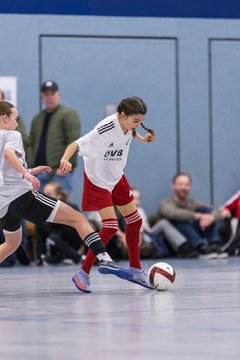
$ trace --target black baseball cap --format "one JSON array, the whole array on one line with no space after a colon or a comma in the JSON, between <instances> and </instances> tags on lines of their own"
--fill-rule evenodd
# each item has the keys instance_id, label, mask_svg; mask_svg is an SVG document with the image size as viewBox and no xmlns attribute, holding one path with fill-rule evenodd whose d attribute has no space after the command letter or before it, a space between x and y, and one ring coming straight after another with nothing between
<instances>
[{"instance_id":1,"label":"black baseball cap","mask_svg":"<svg viewBox=\"0 0 240 360\"><path fill-rule=\"evenodd\" d=\"M52 92L56 92L60 89L59 88L56 82L55 82L51 80L46 80L41 86L41 92L51 91Z\"/></svg>"}]
</instances>

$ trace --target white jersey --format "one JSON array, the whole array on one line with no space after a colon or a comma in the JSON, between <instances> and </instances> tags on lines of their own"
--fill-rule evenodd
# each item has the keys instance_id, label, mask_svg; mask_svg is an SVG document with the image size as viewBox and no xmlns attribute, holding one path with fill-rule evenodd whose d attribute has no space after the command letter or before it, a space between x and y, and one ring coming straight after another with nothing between
<instances>
[{"instance_id":1,"label":"white jersey","mask_svg":"<svg viewBox=\"0 0 240 360\"><path fill-rule=\"evenodd\" d=\"M5 160L4 155L4 149L13 149L19 160L27 170L27 166L25 160L25 154L23 146L21 134L17 131L9 130L4 130L0 129L0 218L2 218L7 212L10 203L17 198L28 191L32 189L32 184L28 181Z\"/></svg>"},{"instance_id":2,"label":"white jersey","mask_svg":"<svg viewBox=\"0 0 240 360\"><path fill-rule=\"evenodd\" d=\"M129 131L125 134L124 134L119 122L117 113L107 117L97 124L95 128L87 134L75 141L79 147L79 155L83 156L86 175L93 184L99 187L107 189L111 191L121 178L126 164L130 145L132 138L132 131Z\"/></svg>"}]
</instances>

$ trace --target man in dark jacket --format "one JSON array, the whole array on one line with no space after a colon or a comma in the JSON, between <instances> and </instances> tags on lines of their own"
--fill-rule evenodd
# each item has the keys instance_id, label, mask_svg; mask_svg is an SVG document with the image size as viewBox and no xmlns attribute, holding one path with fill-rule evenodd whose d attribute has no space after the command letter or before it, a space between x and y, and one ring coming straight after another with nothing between
<instances>
[{"instance_id":1,"label":"man in dark jacket","mask_svg":"<svg viewBox=\"0 0 240 360\"><path fill-rule=\"evenodd\" d=\"M67 174L63 173L59 168L59 163L67 145L71 143L80 136L80 120L76 111L60 104L61 93L56 82L48 80L41 85L41 97L45 107L45 109L36 114L32 120L29 138L28 163L30 167L35 167L42 164L46 164L52 168L53 172L49 174L38 174L38 177L41 183L41 189L43 189L44 185L51 181L56 181L61 184L61 185L68 194L72 191L72 172ZM77 162L76 156L71 159L71 161L73 168L76 166Z\"/></svg>"}]
</instances>

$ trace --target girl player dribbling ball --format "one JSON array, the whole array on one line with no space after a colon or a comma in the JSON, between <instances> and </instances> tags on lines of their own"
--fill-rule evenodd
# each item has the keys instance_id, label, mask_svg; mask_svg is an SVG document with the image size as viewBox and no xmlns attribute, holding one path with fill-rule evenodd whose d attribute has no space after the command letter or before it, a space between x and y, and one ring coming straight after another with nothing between
<instances>
[{"instance_id":1,"label":"girl player dribbling ball","mask_svg":"<svg viewBox=\"0 0 240 360\"><path fill-rule=\"evenodd\" d=\"M4 231L5 242L0 245L0 263L16 250L21 243L22 235L22 230L21 223L23 218L36 224L41 225L46 222L68 225L75 228L85 244L91 248L99 260L99 272L105 274L110 273L124 279L133 277L132 273L128 270L119 268L112 260L108 254L98 234L93 231L85 216L61 201L45 195L38 191L40 184L39 180L34 176L41 172L50 172L51 168L47 166L39 166L32 169L28 169L25 159L25 154L21 134L15 130L18 126L17 120L18 116L17 110L11 103L4 101L0 101L0 231Z\"/></svg>"},{"instance_id":2,"label":"girl player dribbling ball","mask_svg":"<svg viewBox=\"0 0 240 360\"><path fill-rule=\"evenodd\" d=\"M149 143L155 140L155 135L153 130L145 128L142 123L147 112L147 106L141 98L137 97L129 97L121 101L117 107L117 113L107 117L97 124L94 129L68 146L60 162L60 167L62 171L67 172L71 171L71 164L68 160L78 151L80 156L83 156L84 162L84 184L82 202L82 207L83 211L98 211L102 220L102 228L98 234L106 245L118 230L118 223L114 208L116 205L126 221L126 241L128 249L129 259L130 265L129 270L133 273L133 277L128 280L148 288L152 288L149 284L146 275L141 267L140 258L140 230L142 222L141 216L137 210L129 184L123 173L127 160L130 144L133 137L144 143ZM90 287L90 279L89 275L91 268L94 263L96 258L92 251L89 250L81 269L73 276L73 281L79 290L87 293L91 292ZM141 126L149 132L144 137L138 134L135 130Z\"/></svg>"}]
</instances>

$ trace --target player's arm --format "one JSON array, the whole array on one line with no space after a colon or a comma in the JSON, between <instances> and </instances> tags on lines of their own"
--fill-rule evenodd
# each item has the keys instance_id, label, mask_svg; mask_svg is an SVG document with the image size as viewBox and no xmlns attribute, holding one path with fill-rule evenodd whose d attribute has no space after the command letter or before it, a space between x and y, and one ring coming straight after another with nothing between
<instances>
[{"instance_id":1,"label":"player's arm","mask_svg":"<svg viewBox=\"0 0 240 360\"><path fill-rule=\"evenodd\" d=\"M15 153L15 150L11 149L12 148L8 148L4 150L4 157L7 162L17 171L22 174L23 177L32 183L33 189L36 190L39 188L40 184L39 180L34 176L30 174L30 173L23 165L19 160Z\"/></svg>"},{"instance_id":2,"label":"player's arm","mask_svg":"<svg viewBox=\"0 0 240 360\"><path fill-rule=\"evenodd\" d=\"M29 172L33 175L35 175L41 173L50 173L52 171L51 167L43 165L44 166L39 166L29 169Z\"/></svg>"},{"instance_id":3,"label":"player's arm","mask_svg":"<svg viewBox=\"0 0 240 360\"><path fill-rule=\"evenodd\" d=\"M69 144L66 149L60 161L60 170L66 173L70 172L72 169L72 165L69 161L74 154L79 150L79 147L77 143L76 142L72 142L74 143Z\"/></svg>"}]
</instances>

